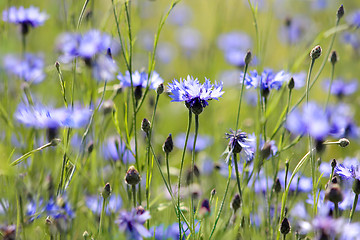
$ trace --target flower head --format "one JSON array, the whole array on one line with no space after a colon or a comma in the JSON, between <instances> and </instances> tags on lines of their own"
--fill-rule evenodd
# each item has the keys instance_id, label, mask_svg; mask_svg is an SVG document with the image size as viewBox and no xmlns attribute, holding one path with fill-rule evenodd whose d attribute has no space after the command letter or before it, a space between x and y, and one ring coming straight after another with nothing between
<instances>
[{"instance_id":1,"label":"flower head","mask_svg":"<svg viewBox=\"0 0 360 240\"><path fill-rule=\"evenodd\" d=\"M227 139L229 139L229 149L234 153L240 153L240 152L244 153L243 156L244 156L246 161L250 161L253 159L254 155L254 150L251 143L252 141L253 143L254 139L250 139L245 132L241 132L241 130L233 131L235 130L230 130L230 133L225 133Z\"/></svg>"},{"instance_id":2,"label":"flower head","mask_svg":"<svg viewBox=\"0 0 360 240\"><path fill-rule=\"evenodd\" d=\"M120 196L121 195L112 194L109 198L108 202L105 209L107 215L110 215L111 213L115 213L119 211L121 209L122 205L122 200ZM103 201L101 197L92 195L93 196L87 196L86 199L86 205L93 213L98 215L99 216L100 216L102 207L102 203Z\"/></svg>"},{"instance_id":3,"label":"flower head","mask_svg":"<svg viewBox=\"0 0 360 240\"><path fill-rule=\"evenodd\" d=\"M346 19L349 24L357 28L359 28L360 26L360 10L356 10L356 11L348 15L348 17Z\"/></svg>"},{"instance_id":4,"label":"flower head","mask_svg":"<svg viewBox=\"0 0 360 240\"><path fill-rule=\"evenodd\" d=\"M103 154L105 158L106 159L110 159L114 161L118 161L119 160L125 164L127 164L135 162L135 158L134 157L129 149L127 149L125 142L124 142L118 137L110 137L106 142L103 147Z\"/></svg>"},{"instance_id":5,"label":"flower head","mask_svg":"<svg viewBox=\"0 0 360 240\"><path fill-rule=\"evenodd\" d=\"M9 74L14 75L22 79L27 82L35 83L39 83L43 81L45 77L44 68L44 61L42 57L34 54L26 53L23 58L18 57L14 55L6 55L3 60L4 66L6 70Z\"/></svg>"},{"instance_id":6,"label":"flower head","mask_svg":"<svg viewBox=\"0 0 360 240\"><path fill-rule=\"evenodd\" d=\"M213 144L213 140L210 136L204 135L198 135L197 137L195 149L196 152L199 152L212 145ZM174 140L174 143L176 147L182 149L185 143L186 134L185 133L181 133L176 136ZM186 145L187 150L192 151L193 149L194 138L194 134L190 134L188 138L187 147Z\"/></svg>"},{"instance_id":7,"label":"flower head","mask_svg":"<svg viewBox=\"0 0 360 240\"><path fill-rule=\"evenodd\" d=\"M356 92L357 90L358 85L358 81L357 80L353 80L349 82L346 82L341 79L338 79L334 80L331 86L330 93L338 97L340 99L345 96L350 95ZM330 85L330 81L325 81L324 84L326 91L329 89Z\"/></svg>"},{"instance_id":8,"label":"flower head","mask_svg":"<svg viewBox=\"0 0 360 240\"><path fill-rule=\"evenodd\" d=\"M120 231L125 232L127 239L142 240L144 236L144 238L148 238L152 236L150 232L143 226L146 221L147 220L151 218L150 213L146 211L142 213L137 211L136 209L133 209L129 212L124 211L120 212L120 217L116 220L116 222L119 226Z\"/></svg>"},{"instance_id":9,"label":"flower head","mask_svg":"<svg viewBox=\"0 0 360 240\"><path fill-rule=\"evenodd\" d=\"M170 97L174 100L171 100L177 102L185 101L185 105L190 109L191 109L194 114L200 114L203 110L208 104L208 101L214 99L218 100L219 96L220 98L224 92L222 90L223 85L222 82L213 84L210 83L209 79L205 78L205 84L200 84L198 80L193 78L192 76L188 76L187 79L180 79L180 82L173 80L173 82L168 85L169 90L171 93Z\"/></svg>"},{"instance_id":10,"label":"flower head","mask_svg":"<svg viewBox=\"0 0 360 240\"><path fill-rule=\"evenodd\" d=\"M29 26L34 28L43 25L44 22L48 19L48 15L44 12L40 12L38 7L31 6L26 9L22 6L20 6L17 10L17 8L13 6L8 9L3 11L2 17L3 21L21 25L22 34L27 34L29 30Z\"/></svg>"},{"instance_id":11,"label":"flower head","mask_svg":"<svg viewBox=\"0 0 360 240\"><path fill-rule=\"evenodd\" d=\"M125 75L119 73L117 77L120 81L123 87L131 87L131 79L132 77L133 86L136 87L146 88L148 80L148 75L147 73L143 71L144 72L135 71L130 78L130 74L129 71L126 71ZM164 82L157 72L153 71L151 75L150 82L150 89L157 89L158 85L159 85Z\"/></svg>"}]
</instances>

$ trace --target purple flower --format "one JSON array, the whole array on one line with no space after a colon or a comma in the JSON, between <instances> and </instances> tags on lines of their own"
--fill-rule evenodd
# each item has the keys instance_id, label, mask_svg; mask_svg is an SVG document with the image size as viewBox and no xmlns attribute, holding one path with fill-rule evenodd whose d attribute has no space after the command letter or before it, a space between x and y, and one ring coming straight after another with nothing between
<instances>
[{"instance_id":1,"label":"purple flower","mask_svg":"<svg viewBox=\"0 0 360 240\"><path fill-rule=\"evenodd\" d=\"M356 50L358 50L360 47L360 37L358 33L354 33L346 32L342 35L342 38L341 38L344 43L349 44Z\"/></svg>"},{"instance_id":2,"label":"purple flower","mask_svg":"<svg viewBox=\"0 0 360 240\"><path fill-rule=\"evenodd\" d=\"M292 44L296 44L304 39L306 35L306 31L308 31L311 24L310 20L306 17L302 16L295 16L297 17L290 18L286 18L284 24L280 27L279 34L279 38L282 43Z\"/></svg>"},{"instance_id":3,"label":"purple flower","mask_svg":"<svg viewBox=\"0 0 360 240\"><path fill-rule=\"evenodd\" d=\"M194 114L200 114L203 110L208 104L208 101L213 99L217 100L222 96L224 92L222 91L223 83L221 82L217 84L216 80L214 85L210 83L209 79L205 78L205 84L200 84L197 78L195 80L192 76L188 76L187 79L180 79L180 82L173 80L173 82L168 85L169 92L172 92L170 96L173 100L172 101L178 102L185 101L185 105L190 109L191 109Z\"/></svg>"},{"instance_id":4,"label":"purple flower","mask_svg":"<svg viewBox=\"0 0 360 240\"><path fill-rule=\"evenodd\" d=\"M46 206L45 207L46 214L54 218L55 219L62 218L69 219L74 218L74 212L73 212L70 204L66 202L64 198L59 197L55 202L53 199L50 199Z\"/></svg>"},{"instance_id":5,"label":"purple flower","mask_svg":"<svg viewBox=\"0 0 360 240\"><path fill-rule=\"evenodd\" d=\"M354 26L354 27L359 28L360 26L360 10L357 10L353 12L348 15L346 19L349 25Z\"/></svg>"},{"instance_id":6,"label":"purple flower","mask_svg":"<svg viewBox=\"0 0 360 240\"><path fill-rule=\"evenodd\" d=\"M145 72L140 72L136 71L132 74L132 78L133 86L135 87L139 87L146 88L148 80L148 74ZM162 82L163 84L163 79L161 78L157 72L153 71L151 75L150 82L150 88L152 89L156 89ZM130 74L127 70L124 77L120 72L117 77L120 81L123 87L131 87L131 81Z\"/></svg>"},{"instance_id":7,"label":"purple flower","mask_svg":"<svg viewBox=\"0 0 360 240\"><path fill-rule=\"evenodd\" d=\"M355 79L349 82L346 82L341 79L337 79L333 81L333 82L330 90L331 94L335 95L339 98L341 99L344 96L350 95L356 92L357 90L358 83ZM327 92L330 86L330 80L328 80L324 82L324 87Z\"/></svg>"},{"instance_id":8,"label":"purple flower","mask_svg":"<svg viewBox=\"0 0 360 240\"><path fill-rule=\"evenodd\" d=\"M96 59L96 60L92 62L92 75L96 80L101 81L101 80L106 81L112 81L115 77L116 71L117 73L118 68L114 60L108 56L104 55L99 55Z\"/></svg>"},{"instance_id":9,"label":"purple flower","mask_svg":"<svg viewBox=\"0 0 360 240\"><path fill-rule=\"evenodd\" d=\"M114 161L118 161L119 160L125 164L129 164L135 162L135 158L134 157L129 149L127 149L126 144L118 137L110 137L107 141L105 145L103 147L103 154L105 158L106 159L110 159Z\"/></svg>"},{"instance_id":10,"label":"purple flower","mask_svg":"<svg viewBox=\"0 0 360 240\"><path fill-rule=\"evenodd\" d=\"M349 105L342 103L339 104L334 106L330 106L327 110L330 124L331 128L330 130L330 134L336 138L340 138L344 137L349 138L357 138L359 135L359 129L354 122L353 115L354 111L351 109Z\"/></svg>"},{"instance_id":11,"label":"purple flower","mask_svg":"<svg viewBox=\"0 0 360 240\"><path fill-rule=\"evenodd\" d=\"M42 211L43 213L43 208L42 206L43 202L41 198L39 201L37 201L33 200L27 203L26 208L26 213L25 213L28 218L29 223L30 222L32 222L36 219L34 218L39 218L41 214Z\"/></svg>"},{"instance_id":12,"label":"purple flower","mask_svg":"<svg viewBox=\"0 0 360 240\"><path fill-rule=\"evenodd\" d=\"M121 232L125 232L127 239L140 240L144 238L148 238L152 236L152 234L143 226L146 221L147 220L151 218L150 213L147 211L138 214L136 209L132 209L131 212L121 211L119 217L115 222L119 225L119 228Z\"/></svg>"},{"instance_id":13,"label":"purple flower","mask_svg":"<svg viewBox=\"0 0 360 240\"><path fill-rule=\"evenodd\" d=\"M252 138L248 138L247 134L239 129L238 131L230 130L230 133L225 133L227 139L229 139L229 147L232 152L241 154L241 159L246 160L244 161L248 162L254 159L254 149L252 143L252 142L256 140Z\"/></svg>"},{"instance_id":14,"label":"purple flower","mask_svg":"<svg viewBox=\"0 0 360 240\"><path fill-rule=\"evenodd\" d=\"M265 93L269 93L271 89L274 89L279 90L283 84L290 80L291 76L291 74L287 73L284 71L277 72L277 73L270 69L266 69L260 74L258 74L256 70L250 71L245 77L245 82L244 84L246 85L247 89L252 87L256 88L260 87L263 92ZM242 82L244 72L242 73L240 77L240 78Z\"/></svg>"},{"instance_id":15,"label":"purple flower","mask_svg":"<svg viewBox=\"0 0 360 240\"><path fill-rule=\"evenodd\" d=\"M163 224L162 224L156 227L155 228L155 233L154 238L157 240L166 240L164 239L178 240L180 236L179 231L179 227L178 223L175 223L165 228ZM154 228L151 228L150 231L151 232L153 233L154 232ZM184 235L182 239L186 239Z\"/></svg>"},{"instance_id":16,"label":"purple flower","mask_svg":"<svg viewBox=\"0 0 360 240\"><path fill-rule=\"evenodd\" d=\"M198 135L197 138L195 149L196 152L199 152L212 145L213 144L213 140L210 136L202 135ZM183 148L184 146L186 134L185 133L181 133L176 136L174 140L174 145L178 148ZM193 149L194 138L194 134L190 134L188 139L187 146L186 145L187 150L192 151Z\"/></svg>"},{"instance_id":17,"label":"purple flower","mask_svg":"<svg viewBox=\"0 0 360 240\"><path fill-rule=\"evenodd\" d=\"M182 28L178 30L176 34L176 38L179 44L184 51L184 52L187 57L191 57L193 53L197 50L202 43L202 36L200 32L197 29L189 27L182 27Z\"/></svg>"},{"instance_id":18,"label":"purple flower","mask_svg":"<svg viewBox=\"0 0 360 240\"><path fill-rule=\"evenodd\" d=\"M174 25L181 26L185 25L185 24L190 22L193 16L193 14L192 9L188 6L184 4L179 4L172 10L168 18L168 20L167 22Z\"/></svg>"},{"instance_id":19,"label":"purple flower","mask_svg":"<svg viewBox=\"0 0 360 240\"><path fill-rule=\"evenodd\" d=\"M17 10L17 8L13 6L8 9L3 11L2 17L3 21L7 22L21 25L22 34L27 34L29 30L29 26L34 28L43 25L44 22L48 19L48 15L44 12L40 12L38 7L31 6L26 9L22 6L20 6Z\"/></svg>"},{"instance_id":20,"label":"purple flower","mask_svg":"<svg viewBox=\"0 0 360 240\"><path fill-rule=\"evenodd\" d=\"M345 179L355 179L360 180L360 174L359 165L351 165L350 167L346 167L342 164L338 164L340 165L337 165L334 171L334 173Z\"/></svg>"},{"instance_id":21,"label":"purple flower","mask_svg":"<svg viewBox=\"0 0 360 240\"><path fill-rule=\"evenodd\" d=\"M24 80L24 81L37 84L43 81L45 77L44 68L44 61L42 56L26 53L23 58L18 57L14 55L6 55L3 60L4 65L5 69L9 74L14 75Z\"/></svg>"}]
</instances>

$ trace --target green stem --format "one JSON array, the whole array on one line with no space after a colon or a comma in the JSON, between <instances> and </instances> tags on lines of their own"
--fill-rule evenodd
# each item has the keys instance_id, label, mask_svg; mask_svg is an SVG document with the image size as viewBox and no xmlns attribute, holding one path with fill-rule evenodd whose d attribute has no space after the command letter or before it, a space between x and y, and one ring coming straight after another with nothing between
<instances>
[{"instance_id":1,"label":"green stem","mask_svg":"<svg viewBox=\"0 0 360 240\"><path fill-rule=\"evenodd\" d=\"M324 109L325 111L328 106L330 96L331 92L331 88L333 83L334 77L335 68L335 64L334 63L332 64L331 77L329 87L327 96L326 103Z\"/></svg>"},{"instance_id":2,"label":"green stem","mask_svg":"<svg viewBox=\"0 0 360 240\"><path fill-rule=\"evenodd\" d=\"M228 178L224 195L221 203L220 208L217 215L215 222L210 235L209 240L211 239L213 235L217 225L219 219L225 202L229 186L231 178L232 169L231 165L231 161L229 158L228 173Z\"/></svg>"},{"instance_id":3,"label":"green stem","mask_svg":"<svg viewBox=\"0 0 360 240\"><path fill-rule=\"evenodd\" d=\"M180 170L178 180L178 184L177 195L178 193L177 200L177 205L180 206L180 193L181 183L181 179L183 168L185 156L187 145L190 129L191 128L192 114L191 110L189 109L188 125L186 134L184 146L182 154L181 162L180 166ZM181 227L181 223L180 212L178 214L179 230L179 234L181 240L182 238Z\"/></svg>"},{"instance_id":4,"label":"green stem","mask_svg":"<svg viewBox=\"0 0 360 240\"><path fill-rule=\"evenodd\" d=\"M356 210L356 208L358 200L358 194L355 194L353 205L350 213L349 222L351 222L353 218L354 213Z\"/></svg>"},{"instance_id":5,"label":"green stem","mask_svg":"<svg viewBox=\"0 0 360 240\"><path fill-rule=\"evenodd\" d=\"M103 222L105 210L106 200L107 199L103 198L102 207L102 209L100 217L99 225L98 234L100 235L101 233Z\"/></svg>"},{"instance_id":6,"label":"green stem","mask_svg":"<svg viewBox=\"0 0 360 240\"><path fill-rule=\"evenodd\" d=\"M135 209L137 207L136 196L136 186L134 185L132 185L133 200L133 205Z\"/></svg>"},{"instance_id":7,"label":"green stem","mask_svg":"<svg viewBox=\"0 0 360 240\"><path fill-rule=\"evenodd\" d=\"M239 98L238 110L237 115L236 126L234 130L237 131L239 123L240 115L241 106L243 94L244 88L245 79L248 67L248 64L245 65L245 66L242 82L241 90Z\"/></svg>"},{"instance_id":8,"label":"green stem","mask_svg":"<svg viewBox=\"0 0 360 240\"><path fill-rule=\"evenodd\" d=\"M170 175L169 160L169 153L166 152L165 155L165 159L167 167L168 182L168 183L170 187L170 191L171 189L171 179Z\"/></svg>"},{"instance_id":9,"label":"green stem","mask_svg":"<svg viewBox=\"0 0 360 240\"><path fill-rule=\"evenodd\" d=\"M195 114L195 132L193 145L192 154L192 158L191 173L192 177L191 178L192 183L191 186L193 189L194 173L195 162L196 152L195 150L197 137L198 136L199 122L199 115L197 114ZM190 211L191 217L190 219L192 224L192 228L195 229L195 225L194 206L194 201L193 194L191 194L191 207ZM194 239L196 239L196 234L194 231Z\"/></svg>"},{"instance_id":10,"label":"green stem","mask_svg":"<svg viewBox=\"0 0 360 240\"><path fill-rule=\"evenodd\" d=\"M240 182L240 177L238 168L237 159L237 154L235 153L233 153L233 163L235 166L236 176L238 189L241 202L242 202L242 194Z\"/></svg>"}]
</instances>

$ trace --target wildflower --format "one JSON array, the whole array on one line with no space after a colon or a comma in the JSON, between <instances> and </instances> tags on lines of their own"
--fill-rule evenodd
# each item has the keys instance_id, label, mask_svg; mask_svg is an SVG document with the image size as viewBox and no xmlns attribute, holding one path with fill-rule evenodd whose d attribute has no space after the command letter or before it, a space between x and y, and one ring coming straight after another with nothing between
<instances>
[{"instance_id":1,"label":"wildflower","mask_svg":"<svg viewBox=\"0 0 360 240\"><path fill-rule=\"evenodd\" d=\"M162 148L165 153L169 153L172 152L173 148L174 143L173 145L172 135L170 133L169 135L165 141L162 147Z\"/></svg>"},{"instance_id":2,"label":"wildflower","mask_svg":"<svg viewBox=\"0 0 360 240\"><path fill-rule=\"evenodd\" d=\"M134 186L138 184L141 180L141 177L139 173L135 168L134 166L130 166L125 176L125 183L127 183L129 185Z\"/></svg>"},{"instance_id":3,"label":"wildflower","mask_svg":"<svg viewBox=\"0 0 360 240\"><path fill-rule=\"evenodd\" d=\"M360 26L360 10L357 10L348 15L348 18L347 16L346 20L348 23L348 24L357 28L359 28Z\"/></svg>"},{"instance_id":4,"label":"wildflower","mask_svg":"<svg viewBox=\"0 0 360 240\"><path fill-rule=\"evenodd\" d=\"M354 48L352 49L358 50L360 47L360 35L357 33L355 33L345 32L342 36L341 40L345 43L350 45Z\"/></svg>"},{"instance_id":5,"label":"wildflower","mask_svg":"<svg viewBox=\"0 0 360 240\"><path fill-rule=\"evenodd\" d=\"M217 84L216 80L214 85L210 83L209 79L205 78L205 84L200 84L198 80L188 75L187 79L180 79L180 82L173 80L173 82L168 85L169 90L171 93L170 97L174 100L171 101L179 102L184 101L187 108L191 109L194 114L200 114L203 110L208 104L208 101L213 99L218 100L218 98L222 96L224 92L222 90L223 85L222 82L218 83Z\"/></svg>"},{"instance_id":6,"label":"wildflower","mask_svg":"<svg viewBox=\"0 0 360 240\"><path fill-rule=\"evenodd\" d=\"M120 72L117 77L120 81L123 87L131 87L131 79L132 77L132 82L134 87L146 88L148 80L148 74L145 72L141 72L135 71L130 78L130 74L127 70L124 77ZM149 86L150 88L155 90L162 82L163 84L163 79L161 78L157 72L153 71L151 75Z\"/></svg>"},{"instance_id":7,"label":"wildflower","mask_svg":"<svg viewBox=\"0 0 360 240\"><path fill-rule=\"evenodd\" d=\"M290 44L290 45L298 43L304 40L309 32L309 26L312 26L312 22L307 17L301 16L293 16L295 17L285 19L279 30L279 40L283 43Z\"/></svg>"},{"instance_id":8,"label":"wildflower","mask_svg":"<svg viewBox=\"0 0 360 240\"><path fill-rule=\"evenodd\" d=\"M195 151L195 152L199 152L202 151L213 144L213 140L210 136L204 135L198 135L196 140ZM174 145L178 148L180 149L184 147L186 135L185 133L181 133L177 135L174 140ZM187 150L192 151L193 149L194 138L194 134L190 134L188 138L188 140L186 148Z\"/></svg>"},{"instance_id":9,"label":"wildflower","mask_svg":"<svg viewBox=\"0 0 360 240\"><path fill-rule=\"evenodd\" d=\"M106 205L105 211L107 215L110 215L117 212L121 209L122 205L122 200L120 195L116 194L111 194ZM85 203L88 208L95 214L99 216L100 216L102 207L102 202L103 202L100 196L96 196L92 195L93 196L87 196L85 200Z\"/></svg>"},{"instance_id":10,"label":"wildflower","mask_svg":"<svg viewBox=\"0 0 360 240\"><path fill-rule=\"evenodd\" d=\"M143 226L146 221L147 220L151 218L150 213L147 211L143 212L145 213L139 214L137 213L136 209L133 209L129 212L124 211L120 212L120 217L116 220L116 222L119 226L120 231L125 232L127 239L141 240L142 239L151 237L151 233Z\"/></svg>"},{"instance_id":11,"label":"wildflower","mask_svg":"<svg viewBox=\"0 0 360 240\"><path fill-rule=\"evenodd\" d=\"M178 30L176 34L176 38L184 53L187 57L191 57L194 52L199 48L203 42L202 36L199 30L189 27L183 27Z\"/></svg>"},{"instance_id":12,"label":"wildflower","mask_svg":"<svg viewBox=\"0 0 360 240\"><path fill-rule=\"evenodd\" d=\"M227 139L229 139L229 149L234 153L238 153L242 152L244 158L247 162L252 160L254 157L254 150L251 144L254 140L255 139L249 138L248 138L246 133L245 132L241 132L241 130L233 131L235 130L230 130L230 133L225 133Z\"/></svg>"},{"instance_id":13,"label":"wildflower","mask_svg":"<svg viewBox=\"0 0 360 240\"><path fill-rule=\"evenodd\" d=\"M59 197L55 201L51 198L45 207L45 211L48 216L48 218L52 220L53 223L55 223L57 231L62 232L67 232L71 226L71 221L75 216L70 204L66 202L65 198Z\"/></svg>"},{"instance_id":14,"label":"wildflower","mask_svg":"<svg viewBox=\"0 0 360 240\"><path fill-rule=\"evenodd\" d=\"M3 11L2 17L3 21L20 25L22 34L25 35L29 32L29 27L33 27L34 28L43 25L46 20L48 19L48 15L44 12L40 12L38 7L31 6L25 9L22 5L17 10L17 8L13 6L8 9Z\"/></svg>"},{"instance_id":15,"label":"wildflower","mask_svg":"<svg viewBox=\"0 0 360 240\"><path fill-rule=\"evenodd\" d=\"M357 91L358 83L356 79L353 80L349 82L346 82L341 79L337 79L335 80L334 80L331 86L330 93L341 99L345 96L351 95L355 93ZM330 81L328 80L324 82L324 87L326 90L329 89L330 85Z\"/></svg>"},{"instance_id":16,"label":"wildflower","mask_svg":"<svg viewBox=\"0 0 360 240\"><path fill-rule=\"evenodd\" d=\"M3 59L4 67L6 71L10 74L18 77L24 80L24 81L37 84L43 81L45 77L44 68L44 62L43 58L39 55L29 54L31 53L26 53L23 58L13 55L6 55Z\"/></svg>"},{"instance_id":17,"label":"wildflower","mask_svg":"<svg viewBox=\"0 0 360 240\"><path fill-rule=\"evenodd\" d=\"M135 159L131 152L131 150L127 149L125 142L124 142L118 137L109 137L103 147L103 154L105 158L106 159L110 159L114 161L119 161L119 159L122 163L127 164L134 163Z\"/></svg>"},{"instance_id":18,"label":"wildflower","mask_svg":"<svg viewBox=\"0 0 360 240\"><path fill-rule=\"evenodd\" d=\"M173 9L170 14L167 21L168 22L171 24L179 26L182 26L190 22L193 16L193 14L192 9L188 6L184 4L179 4L179 6L175 6L177 7Z\"/></svg>"},{"instance_id":19,"label":"wildflower","mask_svg":"<svg viewBox=\"0 0 360 240\"><path fill-rule=\"evenodd\" d=\"M25 214L28 218L28 222L32 222L36 219L34 218L39 218L42 211L43 211L43 207L42 206L43 202L41 198L39 201L32 200L27 203L26 208L26 212Z\"/></svg>"}]
</instances>

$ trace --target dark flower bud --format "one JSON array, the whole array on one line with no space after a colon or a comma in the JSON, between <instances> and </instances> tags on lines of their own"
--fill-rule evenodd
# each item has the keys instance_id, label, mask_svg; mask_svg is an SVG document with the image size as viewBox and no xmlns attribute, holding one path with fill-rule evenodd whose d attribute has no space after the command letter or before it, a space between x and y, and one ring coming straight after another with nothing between
<instances>
[{"instance_id":1,"label":"dark flower bud","mask_svg":"<svg viewBox=\"0 0 360 240\"><path fill-rule=\"evenodd\" d=\"M295 82L292 76L291 79L289 81L288 85L288 89L291 90L295 87Z\"/></svg>"},{"instance_id":2,"label":"dark flower bud","mask_svg":"<svg viewBox=\"0 0 360 240\"><path fill-rule=\"evenodd\" d=\"M290 17L286 17L285 20L285 25L286 27L290 27L292 23L292 19Z\"/></svg>"},{"instance_id":3,"label":"dark flower bud","mask_svg":"<svg viewBox=\"0 0 360 240\"><path fill-rule=\"evenodd\" d=\"M106 55L112 59L112 53L110 48L108 48L107 51Z\"/></svg>"},{"instance_id":4,"label":"dark flower bud","mask_svg":"<svg viewBox=\"0 0 360 240\"><path fill-rule=\"evenodd\" d=\"M50 143L51 143L51 146L57 146L61 141L61 139L55 138L53 139L52 139Z\"/></svg>"},{"instance_id":5,"label":"dark flower bud","mask_svg":"<svg viewBox=\"0 0 360 240\"><path fill-rule=\"evenodd\" d=\"M338 61L337 52L336 51L332 51L332 52L329 59L330 61L333 65Z\"/></svg>"},{"instance_id":6,"label":"dark flower bud","mask_svg":"<svg viewBox=\"0 0 360 240\"><path fill-rule=\"evenodd\" d=\"M149 133L151 124L150 125L150 121L145 118L144 118L141 125L141 129L146 133Z\"/></svg>"},{"instance_id":7,"label":"dark flower bud","mask_svg":"<svg viewBox=\"0 0 360 240\"><path fill-rule=\"evenodd\" d=\"M115 110L114 107L114 102L112 100L108 100L104 102L102 107L103 111L103 114L106 115L113 112Z\"/></svg>"},{"instance_id":8,"label":"dark flower bud","mask_svg":"<svg viewBox=\"0 0 360 240\"><path fill-rule=\"evenodd\" d=\"M102 197L105 199L107 199L111 194L111 187L109 183L106 183L106 184L103 189L101 195L102 193Z\"/></svg>"},{"instance_id":9,"label":"dark flower bud","mask_svg":"<svg viewBox=\"0 0 360 240\"><path fill-rule=\"evenodd\" d=\"M336 159L333 159L331 162L331 167L334 168L335 168L337 164Z\"/></svg>"},{"instance_id":10,"label":"dark flower bud","mask_svg":"<svg viewBox=\"0 0 360 240\"><path fill-rule=\"evenodd\" d=\"M354 193L358 195L359 193L360 195L360 181L359 179L355 179L353 183L352 189Z\"/></svg>"},{"instance_id":11,"label":"dark flower bud","mask_svg":"<svg viewBox=\"0 0 360 240\"><path fill-rule=\"evenodd\" d=\"M289 222L287 218L284 218L281 223L280 230L281 234L285 235L289 233L291 229L291 227Z\"/></svg>"},{"instance_id":12,"label":"dark flower bud","mask_svg":"<svg viewBox=\"0 0 360 240\"><path fill-rule=\"evenodd\" d=\"M231 208L233 209L234 213L240 208L241 204L241 199L239 194L236 194L233 199L231 203Z\"/></svg>"},{"instance_id":13,"label":"dark flower bud","mask_svg":"<svg viewBox=\"0 0 360 240\"><path fill-rule=\"evenodd\" d=\"M193 168L194 166L194 169L193 169L195 177L199 178L200 176L200 172L198 167L196 167L198 166L194 164Z\"/></svg>"},{"instance_id":14,"label":"dark flower bud","mask_svg":"<svg viewBox=\"0 0 360 240\"><path fill-rule=\"evenodd\" d=\"M330 184L326 190L325 195L325 199L330 201L336 204L342 201L343 201L343 194L339 184L335 183L336 184L332 183L333 184Z\"/></svg>"},{"instance_id":15,"label":"dark flower bud","mask_svg":"<svg viewBox=\"0 0 360 240\"><path fill-rule=\"evenodd\" d=\"M173 145L174 147L173 143L172 136L170 133L169 135L165 141L162 148L164 149L162 150L166 153L170 153L173 149Z\"/></svg>"},{"instance_id":16,"label":"dark flower bud","mask_svg":"<svg viewBox=\"0 0 360 240\"><path fill-rule=\"evenodd\" d=\"M57 60L55 63L55 66L58 72L60 72L60 64Z\"/></svg>"},{"instance_id":17,"label":"dark flower bud","mask_svg":"<svg viewBox=\"0 0 360 240\"><path fill-rule=\"evenodd\" d=\"M200 115L198 114L202 113L203 109L203 106L200 99L199 100L195 100L192 105L191 108L192 113L196 114L194 115Z\"/></svg>"},{"instance_id":18,"label":"dark flower bud","mask_svg":"<svg viewBox=\"0 0 360 240\"><path fill-rule=\"evenodd\" d=\"M157 95L161 95L164 91L164 86L161 82L161 84L159 84L156 90Z\"/></svg>"},{"instance_id":19,"label":"dark flower bud","mask_svg":"<svg viewBox=\"0 0 360 240\"><path fill-rule=\"evenodd\" d=\"M129 185L135 186L136 185L141 181L141 177L139 173L135 168L134 166L130 166L125 176L125 182Z\"/></svg>"},{"instance_id":20,"label":"dark flower bud","mask_svg":"<svg viewBox=\"0 0 360 240\"><path fill-rule=\"evenodd\" d=\"M87 150L88 154L91 154L94 148L94 142L92 141L90 141L87 146Z\"/></svg>"},{"instance_id":21,"label":"dark flower bud","mask_svg":"<svg viewBox=\"0 0 360 240\"><path fill-rule=\"evenodd\" d=\"M340 139L338 145L339 143L339 146L344 148L348 146L350 143L351 142L347 139L345 138L341 138L343 139Z\"/></svg>"},{"instance_id":22,"label":"dark flower bud","mask_svg":"<svg viewBox=\"0 0 360 240\"><path fill-rule=\"evenodd\" d=\"M337 18L340 19L343 17L344 13L344 9L343 5L341 5L338 10L337 13Z\"/></svg>"},{"instance_id":23,"label":"dark flower bud","mask_svg":"<svg viewBox=\"0 0 360 240\"><path fill-rule=\"evenodd\" d=\"M192 173L191 169L189 169L186 171L186 175L185 179L186 185L190 185L193 181L193 171Z\"/></svg>"},{"instance_id":24,"label":"dark flower bud","mask_svg":"<svg viewBox=\"0 0 360 240\"><path fill-rule=\"evenodd\" d=\"M211 211L210 207L210 203L208 199L204 199L199 210L198 214L200 218L205 217L209 215Z\"/></svg>"},{"instance_id":25,"label":"dark flower bud","mask_svg":"<svg viewBox=\"0 0 360 240\"><path fill-rule=\"evenodd\" d=\"M270 156L271 152L271 150L272 146L271 146L270 142L266 142L262 148L260 153L260 157L262 160L266 159Z\"/></svg>"},{"instance_id":26,"label":"dark flower bud","mask_svg":"<svg viewBox=\"0 0 360 240\"><path fill-rule=\"evenodd\" d=\"M317 152L321 154L322 153L324 152L325 148L324 142L321 140L316 140L315 143L315 148Z\"/></svg>"},{"instance_id":27,"label":"dark flower bud","mask_svg":"<svg viewBox=\"0 0 360 240\"><path fill-rule=\"evenodd\" d=\"M316 59L320 57L322 52L322 50L320 46L321 45L318 45L316 46L311 50L310 55L311 59L315 60Z\"/></svg>"},{"instance_id":28,"label":"dark flower bud","mask_svg":"<svg viewBox=\"0 0 360 240\"><path fill-rule=\"evenodd\" d=\"M135 97L136 102L137 101L141 99L142 95L142 86L140 85L138 86L136 86L135 89L134 93Z\"/></svg>"},{"instance_id":29,"label":"dark flower bud","mask_svg":"<svg viewBox=\"0 0 360 240\"><path fill-rule=\"evenodd\" d=\"M336 176L335 176L331 179L331 183L336 184L338 183L338 180Z\"/></svg>"},{"instance_id":30,"label":"dark flower bud","mask_svg":"<svg viewBox=\"0 0 360 240\"><path fill-rule=\"evenodd\" d=\"M252 59L252 54L250 50L248 50L245 56L245 64L248 65L249 65Z\"/></svg>"},{"instance_id":31,"label":"dark flower bud","mask_svg":"<svg viewBox=\"0 0 360 240\"><path fill-rule=\"evenodd\" d=\"M211 190L211 197L215 196L216 192L216 189L215 188Z\"/></svg>"},{"instance_id":32,"label":"dark flower bud","mask_svg":"<svg viewBox=\"0 0 360 240\"><path fill-rule=\"evenodd\" d=\"M145 210L141 205L137 207L136 209L136 213L137 215L141 215L146 212L145 211Z\"/></svg>"},{"instance_id":33,"label":"dark flower bud","mask_svg":"<svg viewBox=\"0 0 360 240\"><path fill-rule=\"evenodd\" d=\"M46 129L46 133L48 141L50 142L58 136L58 128L56 127L50 127Z\"/></svg>"},{"instance_id":34,"label":"dark flower bud","mask_svg":"<svg viewBox=\"0 0 360 240\"><path fill-rule=\"evenodd\" d=\"M273 186L273 191L274 189L275 193L279 193L281 190L281 184L279 178L276 178L275 182Z\"/></svg>"}]
</instances>

